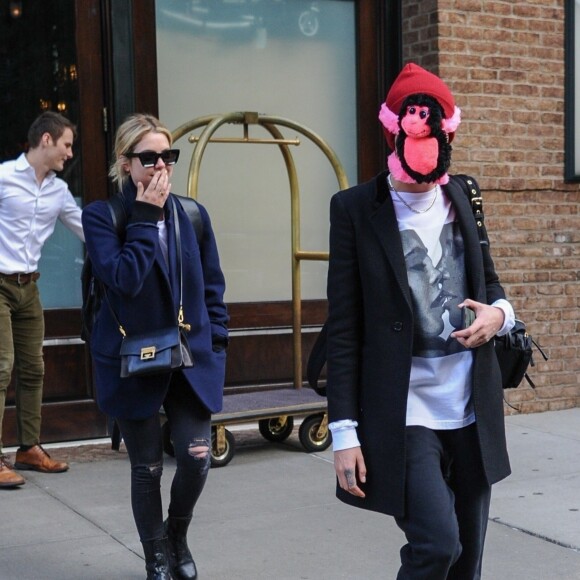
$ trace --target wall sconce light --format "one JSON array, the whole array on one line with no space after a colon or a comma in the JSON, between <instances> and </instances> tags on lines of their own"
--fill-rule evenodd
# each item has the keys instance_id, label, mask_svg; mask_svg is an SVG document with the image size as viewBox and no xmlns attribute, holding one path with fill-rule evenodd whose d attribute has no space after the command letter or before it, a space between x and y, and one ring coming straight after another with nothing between
<instances>
[{"instance_id":1,"label":"wall sconce light","mask_svg":"<svg viewBox=\"0 0 580 580\"><path fill-rule=\"evenodd\" d=\"M22 1L12 0L9 4L9 12L10 16L14 19L19 19L22 15Z\"/></svg>"}]
</instances>

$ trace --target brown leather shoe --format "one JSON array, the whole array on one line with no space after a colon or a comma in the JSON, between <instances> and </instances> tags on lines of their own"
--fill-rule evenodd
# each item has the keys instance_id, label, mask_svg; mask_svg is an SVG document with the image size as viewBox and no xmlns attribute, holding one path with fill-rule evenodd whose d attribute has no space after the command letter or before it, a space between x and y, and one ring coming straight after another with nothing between
<instances>
[{"instance_id":1,"label":"brown leather shoe","mask_svg":"<svg viewBox=\"0 0 580 580\"><path fill-rule=\"evenodd\" d=\"M66 463L53 460L47 452L40 445L36 445L25 451L17 451L14 465L16 469L25 470L32 470L47 473L55 473L67 471L70 466Z\"/></svg>"},{"instance_id":2,"label":"brown leather shoe","mask_svg":"<svg viewBox=\"0 0 580 580\"><path fill-rule=\"evenodd\" d=\"M13 467L7 460L6 456L0 454L0 488L10 488L19 486L24 484L25 480L20 475L13 471Z\"/></svg>"}]
</instances>

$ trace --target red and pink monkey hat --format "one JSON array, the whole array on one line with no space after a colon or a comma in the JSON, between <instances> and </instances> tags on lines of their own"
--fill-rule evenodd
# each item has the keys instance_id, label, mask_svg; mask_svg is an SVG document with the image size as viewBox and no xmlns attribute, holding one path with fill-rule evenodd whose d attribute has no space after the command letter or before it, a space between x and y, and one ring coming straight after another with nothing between
<instances>
[{"instance_id":1,"label":"red and pink monkey hat","mask_svg":"<svg viewBox=\"0 0 580 580\"><path fill-rule=\"evenodd\" d=\"M450 179L447 173L451 159L451 147L450 143L461 120L461 111L455 104L454 97L445 83L438 77L414 63L409 63L403 68L392 85L380 110L379 117L388 146L392 150L387 160L389 171L395 179L407 183L419 183L432 182L443 185Z\"/></svg>"}]
</instances>

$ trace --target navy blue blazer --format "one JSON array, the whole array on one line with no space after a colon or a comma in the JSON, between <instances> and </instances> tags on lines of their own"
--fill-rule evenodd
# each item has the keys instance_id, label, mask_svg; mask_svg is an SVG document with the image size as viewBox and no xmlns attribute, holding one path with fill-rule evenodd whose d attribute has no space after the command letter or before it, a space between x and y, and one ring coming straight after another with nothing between
<instances>
[{"instance_id":1,"label":"navy blue blazer","mask_svg":"<svg viewBox=\"0 0 580 580\"><path fill-rule=\"evenodd\" d=\"M161 251L157 225L161 210L154 205L136 201L136 188L130 180L123 189L125 210L128 217L125 238L120 240L105 201L95 201L83 209L82 220L88 254L93 264L94 274L107 285L110 304L128 336L177 324L179 301L179 274L176 264L176 252L173 219L179 219L182 250L184 322L191 325L188 339L195 363L194 367L181 371L202 404L213 414L222 409L225 370L228 314L224 301L225 281L220 266L216 242L207 210L200 205L204 236L199 244L188 216L179 203L175 217L170 198L163 209L168 233L168 266ZM120 351L122 336L107 305L104 301L96 318L90 341L98 406L101 410L114 417L129 419L146 418L158 412L165 398L171 374L120 379Z\"/></svg>"}]
</instances>

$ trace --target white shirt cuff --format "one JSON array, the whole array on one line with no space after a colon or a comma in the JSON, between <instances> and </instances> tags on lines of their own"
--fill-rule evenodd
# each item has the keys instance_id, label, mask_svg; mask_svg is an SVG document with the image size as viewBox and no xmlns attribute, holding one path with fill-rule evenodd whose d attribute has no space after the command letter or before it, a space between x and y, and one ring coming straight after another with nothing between
<instances>
[{"instance_id":1,"label":"white shirt cuff","mask_svg":"<svg viewBox=\"0 0 580 580\"><path fill-rule=\"evenodd\" d=\"M515 314L512 306L507 300L503 299L498 299L491 305L500 309L504 312L504 323L501 329L497 332L497 336L503 336L509 332L513 328L515 324Z\"/></svg>"},{"instance_id":2,"label":"white shirt cuff","mask_svg":"<svg viewBox=\"0 0 580 580\"><path fill-rule=\"evenodd\" d=\"M328 426L332 434L333 451L339 451L360 446L356 430L358 423L355 421L347 419L333 422Z\"/></svg>"}]
</instances>

